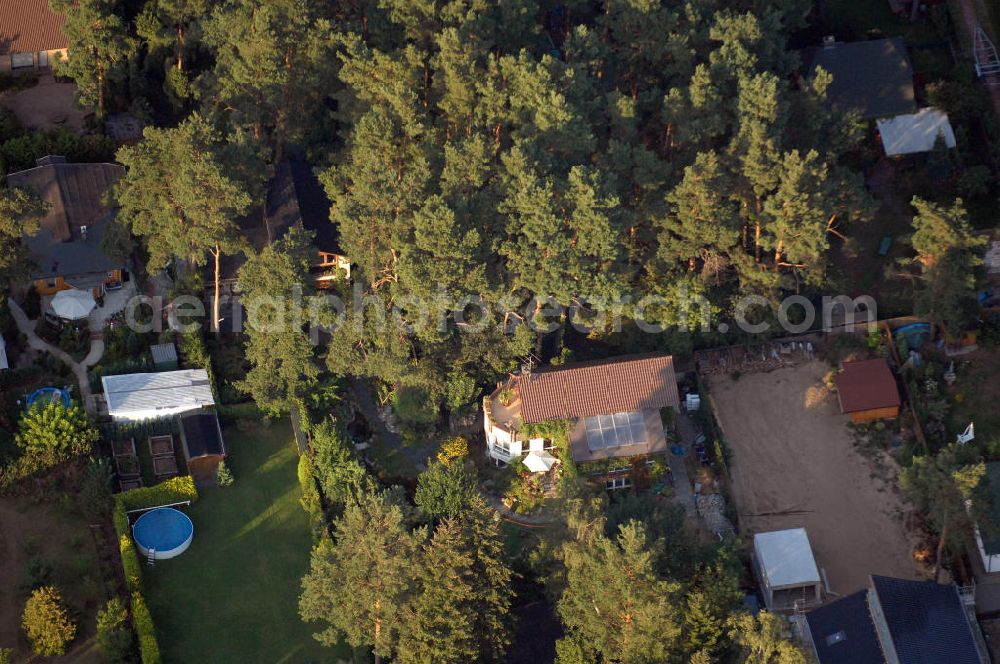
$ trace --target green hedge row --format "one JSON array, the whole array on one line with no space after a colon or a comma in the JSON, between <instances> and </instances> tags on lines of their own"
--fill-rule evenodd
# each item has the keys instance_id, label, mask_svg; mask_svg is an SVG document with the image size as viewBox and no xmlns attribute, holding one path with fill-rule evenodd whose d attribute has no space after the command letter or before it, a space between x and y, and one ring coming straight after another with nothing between
<instances>
[{"instance_id":1,"label":"green hedge row","mask_svg":"<svg viewBox=\"0 0 1000 664\"><path fill-rule=\"evenodd\" d=\"M131 601L132 617L139 642L140 655L142 664L157 664L161 662L160 653L154 625L151 614L145 602L143 595L139 592L133 592Z\"/></svg>"},{"instance_id":2,"label":"green hedge row","mask_svg":"<svg viewBox=\"0 0 1000 664\"><path fill-rule=\"evenodd\" d=\"M131 596L132 621L138 639L142 664L159 664L161 660L155 627L142 593L142 580L141 563L132 537L127 514L129 510L149 508L172 503L197 500L198 494L191 476L179 476L150 487L144 487L116 494L112 518L118 537L123 570Z\"/></svg>"}]
</instances>

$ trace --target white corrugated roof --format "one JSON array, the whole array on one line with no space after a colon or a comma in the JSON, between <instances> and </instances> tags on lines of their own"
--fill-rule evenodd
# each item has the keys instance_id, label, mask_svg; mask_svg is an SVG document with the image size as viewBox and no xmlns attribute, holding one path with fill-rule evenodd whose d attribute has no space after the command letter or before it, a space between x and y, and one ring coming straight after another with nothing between
<instances>
[{"instance_id":1,"label":"white corrugated roof","mask_svg":"<svg viewBox=\"0 0 1000 664\"><path fill-rule=\"evenodd\" d=\"M803 527L785 530L759 533L754 536L754 546L759 564L771 588L808 584L820 582L820 577L813 555L807 534Z\"/></svg>"},{"instance_id":2,"label":"white corrugated roof","mask_svg":"<svg viewBox=\"0 0 1000 664\"><path fill-rule=\"evenodd\" d=\"M941 136L947 148L954 148L957 143L946 113L933 108L925 108L914 114L906 114L884 119L877 120L877 124L885 152L888 156L928 152L934 149L937 138Z\"/></svg>"},{"instance_id":3,"label":"white corrugated roof","mask_svg":"<svg viewBox=\"0 0 1000 664\"><path fill-rule=\"evenodd\" d=\"M206 371L202 369L194 369L152 373L141 373L101 377L109 412L111 415L160 410L175 410L181 407L189 407L195 409L215 404L209 379Z\"/></svg>"}]
</instances>

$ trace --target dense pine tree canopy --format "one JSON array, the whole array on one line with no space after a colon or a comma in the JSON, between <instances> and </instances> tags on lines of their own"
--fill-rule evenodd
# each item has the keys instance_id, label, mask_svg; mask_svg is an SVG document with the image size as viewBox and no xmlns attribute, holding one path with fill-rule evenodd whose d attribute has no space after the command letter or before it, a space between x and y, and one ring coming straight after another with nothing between
<instances>
[{"instance_id":1,"label":"dense pine tree canopy","mask_svg":"<svg viewBox=\"0 0 1000 664\"><path fill-rule=\"evenodd\" d=\"M623 297L624 333L595 329L589 338L620 345L634 315L671 328L669 334L643 339L641 348L682 350L703 321L690 303L716 315L732 315L737 296L813 293L836 278L827 261L830 239L870 217L872 206L861 179L844 158L863 136L852 114L833 114L822 104L831 77L801 78L798 56L785 45L791 31L803 27L812 3L765 0L666 2L552 2L460 0L323 2L319 0L147 0L86 0L87 25L79 15L68 29L73 51L87 54L67 64L86 101L131 99L131 109L177 129L155 130L141 146L122 153L132 180L177 182L173 200L146 205L121 187L126 220L147 240L155 265L172 255L199 262L214 248L202 240L143 229L166 215L196 221L201 206L187 194L199 159L185 156L194 141L221 138L228 144L226 166L217 174L202 170L219 210L208 210L220 228L245 208L240 189L260 200L261 162L278 163L290 149L308 156L333 203L331 216L361 292L347 298L378 294L383 305L351 311L330 342L326 366L335 373L373 377L395 388L416 388L429 396L429 405L461 409L474 399L475 386L488 384L516 366L519 356L543 350L543 334L523 328L550 304L582 307ZM154 151L185 167L175 174L142 167L142 155ZM377 323L395 305L412 335ZM417 300L446 311L464 306L462 314L427 312ZM239 249L221 230L218 246L229 252ZM635 307L647 295L657 298L654 306Z\"/></svg>"},{"instance_id":2,"label":"dense pine tree canopy","mask_svg":"<svg viewBox=\"0 0 1000 664\"><path fill-rule=\"evenodd\" d=\"M432 461L406 489L374 468L320 392L364 385L402 424L404 445L427 442L447 416L470 415L484 390L526 361L564 361L588 352L685 351L722 340L703 317L733 318L739 298L827 294L843 281L829 249L874 216L856 156L867 127L853 113L833 113L826 103L830 74L806 75L788 37L806 26L811 0L50 0L67 18L70 60L59 66L99 114L127 109L148 122L142 141L117 153L128 172L112 192L121 210L109 243L128 254L133 234L151 272L172 264L181 289L194 267L214 263L213 322L220 321L220 258L244 254L234 289L249 315L240 336L248 371L230 382L270 417L293 413L309 444L298 474L317 536L298 609L321 643L404 663L503 661L512 640L519 593L552 608L563 628L552 640L558 663L805 662L773 615L744 613L739 544L700 541L677 506L641 491L611 499L568 472L556 490L555 516L520 559L471 459ZM974 304L982 241L972 230L961 199L948 207L916 198L912 257L898 263L895 276L911 280L916 309L954 333ZM351 266L351 278L330 282L344 310L316 306L314 234L284 227L262 247L250 247L243 222L264 216L266 183L290 154L309 163L332 204L329 221ZM965 489L979 468L918 461L905 481L914 502L948 501L929 521L954 538L966 534ZM45 207L19 190L1 190L0 240L32 229ZM0 255L0 280L25 271L24 254ZM592 325L586 330L560 326L574 312ZM617 329L597 311L610 303L621 320ZM668 329L646 335L645 323Z\"/></svg>"}]
</instances>

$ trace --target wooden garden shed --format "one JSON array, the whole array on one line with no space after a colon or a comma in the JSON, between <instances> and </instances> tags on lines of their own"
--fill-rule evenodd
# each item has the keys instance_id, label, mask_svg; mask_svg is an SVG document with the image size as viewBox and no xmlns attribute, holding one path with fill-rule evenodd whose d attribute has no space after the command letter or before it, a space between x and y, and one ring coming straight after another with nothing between
<instances>
[{"instance_id":1,"label":"wooden garden shed","mask_svg":"<svg viewBox=\"0 0 1000 664\"><path fill-rule=\"evenodd\" d=\"M217 468L227 455L219 422L216 413L208 411L188 414L179 417L182 447L189 472L199 486L214 484Z\"/></svg>"},{"instance_id":2,"label":"wooden garden shed","mask_svg":"<svg viewBox=\"0 0 1000 664\"><path fill-rule=\"evenodd\" d=\"M886 359L876 359L846 362L842 363L842 370L835 379L841 411L849 415L854 422L861 423L884 419L892 419L899 416L901 401L896 381Z\"/></svg>"}]
</instances>

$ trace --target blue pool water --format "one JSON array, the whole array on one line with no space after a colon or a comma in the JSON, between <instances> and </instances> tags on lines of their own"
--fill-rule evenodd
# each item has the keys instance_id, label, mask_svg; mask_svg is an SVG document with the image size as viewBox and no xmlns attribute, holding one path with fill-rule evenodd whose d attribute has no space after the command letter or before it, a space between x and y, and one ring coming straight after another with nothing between
<instances>
[{"instance_id":1,"label":"blue pool water","mask_svg":"<svg viewBox=\"0 0 1000 664\"><path fill-rule=\"evenodd\" d=\"M154 550L157 558L168 557L182 553L188 547L193 535L193 523L187 515L173 508L157 508L142 515L133 526L133 536L140 549L145 553L150 549Z\"/></svg>"},{"instance_id":2,"label":"blue pool water","mask_svg":"<svg viewBox=\"0 0 1000 664\"><path fill-rule=\"evenodd\" d=\"M29 407L38 402L44 403L61 401L65 407L69 408L71 404L70 394L66 391L55 387L44 387L35 390L28 396L26 402Z\"/></svg>"}]
</instances>

